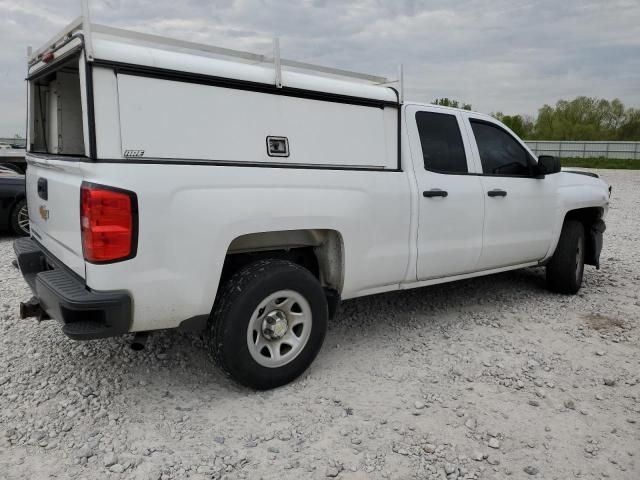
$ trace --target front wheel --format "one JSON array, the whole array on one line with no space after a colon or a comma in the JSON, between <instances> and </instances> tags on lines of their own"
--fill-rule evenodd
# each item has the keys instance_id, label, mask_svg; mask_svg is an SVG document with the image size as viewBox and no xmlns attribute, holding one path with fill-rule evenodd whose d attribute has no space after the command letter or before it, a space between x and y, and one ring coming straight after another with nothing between
<instances>
[{"instance_id":1,"label":"front wheel","mask_svg":"<svg viewBox=\"0 0 640 480\"><path fill-rule=\"evenodd\" d=\"M567 220L564 224L560 236L559 241L554 254L546 267L546 276L548 285L551 290L559 293L574 294L578 292L582 283L584 269L585 249L585 229L581 222L573 220Z\"/></svg>"},{"instance_id":2,"label":"front wheel","mask_svg":"<svg viewBox=\"0 0 640 480\"><path fill-rule=\"evenodd\" d=\"M222 286L209 325L210 352L215 362L226 372L240 383L259 390L274 388L290 382L304 372L312 362L321 348L326 333L328 314L326 297L318 280L306 269L289 261L269 259L255 262L239 270Z\"/></svg>"}]
</instances>

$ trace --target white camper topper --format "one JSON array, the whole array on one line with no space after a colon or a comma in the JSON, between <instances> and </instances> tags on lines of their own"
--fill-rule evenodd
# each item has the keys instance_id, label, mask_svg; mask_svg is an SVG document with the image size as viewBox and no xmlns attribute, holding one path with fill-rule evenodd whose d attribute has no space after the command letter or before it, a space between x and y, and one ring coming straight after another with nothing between
<instances>
[{"instance_id":1,"label":"white camper topper","mask_svg":"<svg viewBox=\"0 0 640 480\"><path fill-rule=\"evenodd\" d=\"M97 157L126 159L129 155L148 159L197 159L236 162L282 163L288 165L317 165L397 169L397 131L399 104L397 91L387 87L285 70L276 71L273 64L249 64L225 50L228 58L215 58L207 50L177 49L175 44L151 35L144 35L93 24L91 31L93 59L91 67ZM51 122L46 136L51 153L78 154L75 139L85 136L84 151L91 149L89 132L79 130L80 110L81 92L77 77L82 76L86 82L85 55L72 55L81 48L82 23L79 23L66 44L56 52L53 63L66 56L71 57L66 68L67 81L60 72L46 91L51 102L59 100L62 114L69 122ZM271 155L265 148L266 137L283 137L285 133L290 148L286 155ZM38 76L51 65L41 61L35 61L28 71L31 77ZM59 93L60 86L75 89L76 97L66 101ZM34 140L39 141L38 111L32 117ZM344 155L348 151L349 163L345 164ZM43 93L32 92L32 99ZM235 142L239 135L243 142ZM384 81L381 77L370 78Z\"/></svg>"}]
</instances>

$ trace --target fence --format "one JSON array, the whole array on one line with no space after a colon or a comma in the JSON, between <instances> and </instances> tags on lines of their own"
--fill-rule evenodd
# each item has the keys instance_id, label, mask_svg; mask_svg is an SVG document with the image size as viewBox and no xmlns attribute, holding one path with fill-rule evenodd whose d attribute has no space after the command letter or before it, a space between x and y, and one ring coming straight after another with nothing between
<instances>
[{"instance_id":1,"label":"fence","mask_svg":"<svg viewBox=\"0 0 640 480\"><path fill-rule=\"evenodd\" d=\"M23 138L0 138L0 144L3 144L14 145L18 148L25 148L26 140Z\"/></svg>"},{"instance_id":2,"label":"fence","mask_svg":"<svg viewBox=\"0 0 640 480\"><path fill-rule=\"evenodd\" d=\"M552 155L561 158L573 157L574 158L587 158L600 157L614 159L621 159L640 160L640 142L598 141L527 141L525 142L536 155Z\"/></svg>"}]
</instances>

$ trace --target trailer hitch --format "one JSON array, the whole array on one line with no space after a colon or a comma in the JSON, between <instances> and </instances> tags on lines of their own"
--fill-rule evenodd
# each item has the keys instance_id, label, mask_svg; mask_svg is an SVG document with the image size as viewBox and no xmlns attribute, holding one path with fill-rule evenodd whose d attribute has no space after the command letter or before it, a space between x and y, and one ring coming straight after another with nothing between
<instances>
[{"instance_id":1,"label":"trailer hitch","mask_svg":"<svg viewBox=\"0 0 640 480\"><path fill-rule=\"evenodd\" d=\"M50 316L43 310L39 300L35 297L32 297L29 301L20 303L20 310L19 314L21 319L25 319L35 317L40 321L50 319Z\"/></svg>"}]
</instances>

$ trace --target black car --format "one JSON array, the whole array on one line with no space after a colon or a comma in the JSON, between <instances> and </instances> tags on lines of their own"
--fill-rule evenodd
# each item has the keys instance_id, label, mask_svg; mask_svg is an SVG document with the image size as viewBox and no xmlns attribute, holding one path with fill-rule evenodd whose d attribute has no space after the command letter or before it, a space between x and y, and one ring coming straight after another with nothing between
<instances>
[{"instance_id":1,"label":"black car","mask_svg":"<svg viewBox=\"0 0 640 480\"><path fill-rule=\"evenodd\" d=\"M29 235L29 221L26 198L25 187L25 176L8 166L0 165L0 231L6 231L8 230L20 235Z\"/></svg>"}]
</instances>

